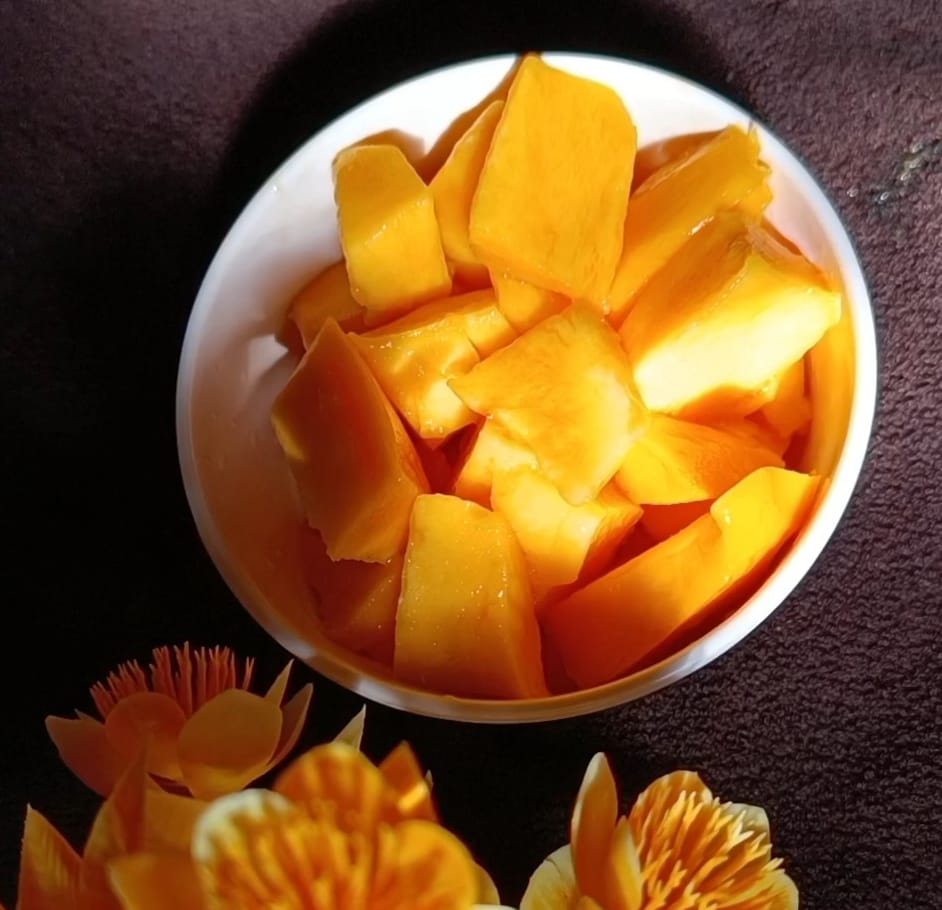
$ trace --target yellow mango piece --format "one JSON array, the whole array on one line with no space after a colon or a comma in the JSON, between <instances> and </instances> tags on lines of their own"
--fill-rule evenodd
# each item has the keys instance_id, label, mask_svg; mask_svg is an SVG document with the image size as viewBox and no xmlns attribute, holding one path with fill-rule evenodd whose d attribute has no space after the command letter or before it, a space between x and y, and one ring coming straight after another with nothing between
<instances>
[{"instance_id":1,"label":"yellow mango piece","mask_svg":"<svg viewBox=\"0 0 942 910\"><path fill-rule=\"evenodd\" d=\"M655 541L662 541L674 535L708 512L713 500L705 500L696 502L686 502L669 505L645 505L640 523L641 528Z\"/></svg>"},{"instance_id":2,"label":"yellow mango piece","mask_svg":"<svg viewBox=\"0 0 942 910\"><path fill-rule=\"evenodd\" d=\"M497 295L498 305L510 324L520 333L526 331L544 319L560 312L571 302L567 297L522 281L508 275L495 274L491 276L494 289Z\"/></svg>"},{"instance_id":3,"label":"yellow mango piece","mask_svg":"<svg viewBox=\"0 0 942 910\"><path fill-rule=\"evenodd\" d=\"M710 608L739 583L763 569L791 536L797 532L808 514L818 486L817 477L768 466L753 472L713 503L708 513L666 540L611 571L568 598L548 606L542 625L561 655L567 674L582 688L604 683L632 671L695 623L709 616Z\"/></svg>"},{"instance_id":4,"label":"yellow mango piece","mask_svg":"<svg viewBox=\"0 0 942 910\"><path fill-rule=\"evenodd\" d=\"M476 420L476 416L449 387L448 380L465 373L478 363L482 354L488 354L515 338L516 333L499 310L493 292L483 291L437 301L422 306L397 320L352 339L369 365L387 396L417 433L425 439L441 439Z\"/></svg>"},{"instance_id":5,"label":"yellow mango piece","mask_svg":"<svg viewBox=\"0 0 942 910\"><path fill-rule=\"evenodd\" d=\"M308 524L322 534L331 559L357 559L383 563L404 548L411 508L417 494L429 490L420 461L403 425L368 368L336 321L330 317L273 405L272 423L295 479Z\"/></svg>"},{"instance_id":6,"label":"yellow mango piece","mask_svg":"<svg viewBox=\"0 0 942 910\"><path fill-rule=\"evenodd\" d=\"M746 222L736 213L725 213L704 226L641 291L620 330L640 395L649 409L697 419L740 415L765 402L765 386L803 356L841 316L841 297L806 259L788 250L764 230Z\"/></svg>"},{"instance_id":7,"label":"yellow mango piece","mask_svg":"<svg viewBox=\"0 0 942 910\"><path fill-rule=\"evenodd\" d=\"M641 516L641 509L627 498L612 483L606 486L596 499L579 506L571 505L537 469L526 466L507 471L498 469L494 475L491 499L494 510L506 516L522 548L530 568L532 585L535 590L566 584L576 580L585 566L590 573L593 567L607 563L622 540Z\"/></svg>"},{"instance_id":8,"label":"yellow mango piece","mask_svg":"<svg viewBox=\"0 0 942 910\"><path fill-rule=\"evenodd\" d=\"M640 504L670 505L716 498L756 468L771 465L783 467L782 459L773 451L741 435L732 434L713 427L655 414L631 446L616 476L616 482L629 498Z\"/></svg>"},{"instance_id":9,"label":"yellow mango piece","mask_svg":"<svg viewBox=\"0 0 942 910\"><path fill-rule=\"evenodd\" d=\"M620 254L636 144L636 129L620 97L607 86L557 70L533 54L522 60L493 138L472 205L469 231L472 248L492 271L507 272L531 283L600 306L610 286Z\"/></svg>"},{"instance_id":10,"label":"yellow mango piece","mask_svg":"<svg viewBox=\"0 0 942 910\"><path fill-rule=\"evenodd\" d=\"M326 320L333 317L344 331L361 331L364 327L364 310L351 294L345 263L339 262L328 267L307 284L292 300L288 312L288 319L294 323L299 333L305 350L310 347Z\"/></svg>"},{"instance_id":11,"label":"yellow mango piece","mask_svg":"<svg viewBox=\"0 0 942 910\"><path fill-rule=\"evenodd\" d=\"M454 267L456 277L466 283L483 286L489 283L488 272L471 248L469 236L469 224L472 201L491 141L504 106L503 100L495 100L483 110L465 134L458 140L444 164L431 181L430 186L439 223L445 255Z\"/></svg>"},{"instance_id":12,"label":"yellow mango piece","mask_svg":"<svg viewBox=\"0 0 942 910\"><path fill-rule=\"evenodd\" d=\"M574 304L558 315L547 318L506 347L487 358L462 377L451 380L451 386L472 410L492 419L514 439L529 447L536 455L541 470L569 502L577 506L593 500L619 469L643 413L631 390L631 378L627 360L614 331L590 305Z\"/></svg>"},{"instance_id":13,"label":"yellow mango piece","mask_svg":"<svg viewBox=\"0 0 942 910\"><path fill-rule=\"evenodd\" d=\"M773 452L781 458L788 448L792 438L780 436L762 417L761 410L745 417L716 421L710 424L725 433L739 437L751 445L757 445Z\"/></svg>"},{"instance_id":14,"label":"yellow mango piece","mask_svg":"<svg viewBox=\"0 0 942 910\"><path fill-rule=\"evenodd\" d=\"M408 311L419 304L449 294L451 287L451 277L444 255L432 194L400 149L393 145L358 145L341 151L335 159L333 168L340 237L352 295L366 310L366 324L377 324Z\"/></svg>"},{"instance_id":15,"label":"yellow mango piece","mask_svg":"<svg viewBox=\"0 0 942 910\"><path fill-rule=\"evenodd\" d=\"M606 297L608 307L616 324L622 319L636 293L684 244L708 219L720 212L731 208L760 190L767 181L768 168L759 158L759 146L757 134L737 126L730 126L692 151L681 155L650 176L631 197L624 229L624 246L614 279ZM752 197L752 210L762 197Z\"/></svg>"},{"instance_id":16,"label":"yellow mango piece","mask_svg":"<svg viewBox=\"0 0 942 910\"><path fill-rule=\"evenodd\" d=\"M526 561L506 518L477 504L448 495L433 494L417 497L412 515L396 624L394 668L399 678L432 690L460 696L500 698L528 698L547 694L542 670L540 635L533 608Z\"/></svg>"},{"instance_id":17,"label":"yellow mango piece","mask_svg":"<svg viewBox=\"0 0 942 910\"><path fill-rule=\"evenodd\" d=\"M799 359L783 372L779 380L775 397L757 412L780 437L786 438L803 431L808 427L811 419L811 405L805 391L805 366L804 359Z\"/></svg>"},{"instance_id":18,"label":"yellow mango piece","mask_svg":"<svg viewBox=\"0 0 942 910\"><path fill-rule=\"evenodd\" d=\"M455 480L454 492L457 496L474 501L486 507L490 507L493 478L496 470L508 471L521 466L538 467L537 458L531 449L510 437L491 420L484 420L471 442Z\"/></svg>"},{"instance_id":19,"label":"yellow mango piece","mask_svg":"<svg viewBox=\"0 0 942 910\"><path fill-rule=\"evenodd\" d=\"M385 563L371 563L354 560L331 561L321 537L317 532L304 528L300 544L301 563L305 579L314 599L316 612L326 635L334 642L354 652L391 665L392 661L397 603L400 590L403 554L397 553Z\"/></svg>"}]
</instances>

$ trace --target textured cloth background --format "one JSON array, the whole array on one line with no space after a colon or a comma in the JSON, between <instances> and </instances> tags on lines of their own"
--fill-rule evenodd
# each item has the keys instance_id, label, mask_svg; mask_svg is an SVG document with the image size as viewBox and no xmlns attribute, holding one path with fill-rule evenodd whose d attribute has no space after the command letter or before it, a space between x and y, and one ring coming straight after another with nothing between
<instances>
[{"instance_id":1,"label":"textured cloth background","mask_svg":"<svg viewBox=\"0 0 942 910\"><path fill-rule=\"evenodd\" d=\"M517 728L470 727L409 717L378 707L370 715L366 747L375 757L407 736L433 771L444 815L494 873L507 900L515 902L537 861L563 841L572 800L590 754L609 751L629 799L660 772L696 768L723 797L767 807L777 844L809 910L942 907L942 717L942 511L939 389L942 379L942 3L868 0L741 0L548 3L542 0L0 0L0 449L3 537L2 730L0 737L0 901L11 902L23 809L28 800L81 842L95 802L59 763L41 725L46 714L90 707L84 688L118 662L167 642L226 643L257 657L266 683L285 657L231 597L196 537L179 480L173 426L175 370L187 314L215 247L259 183L294 148L329 119L383 87L437 65L492 52L531 49L589 50L641 58L688 74L741 102L780 134L822 179L854 235L872 286L881 346L881 402L867 466L846 519L807 581L763 627L718 662L664 693L579 721ZM334 732L358 706L356 698L318 679L308 743Z\"/></svg>"}]
</instances>

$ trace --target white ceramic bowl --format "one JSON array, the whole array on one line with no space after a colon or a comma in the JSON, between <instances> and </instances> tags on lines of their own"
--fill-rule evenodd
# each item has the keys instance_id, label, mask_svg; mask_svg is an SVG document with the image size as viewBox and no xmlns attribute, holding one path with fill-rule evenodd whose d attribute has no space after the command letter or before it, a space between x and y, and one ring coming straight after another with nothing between
<instances>
[{"instance_id":1,"label":"white ceramic bowl","mask_svg":"<svg viewBox=\"0 0 942 910\"><path fill-rule=\"evenodd\" d=\"M179 368L176 415L179 455L188 500L205 546L236 597L264 628L291 653L326 676L369 699L421 714L478 722L524 722L575 716L631 700L671 684L712 661L745 637L783 602L822 552L846 508L862 466L874 412L877 365L873 320L867 288L851 242L838 216L815 179L783 144L759 124L763 158L771 165L774 196L769 219L844 287L845 318L816 349L811 368L815 411L806 464L830 476L811 519L764 585L735 613L684 650L634 675L581 692L528 701L476 700L437 695L396 682L378 668L339 649L323 636L313 616L294 544L300 514L290 476L269 424L272 401L289 376L295 362L273 338L290 297L322 268L340 257L330 165L338 150L369 135L389 130L403 131L428 149L461 112L472 107L507 75L515 59L504 55L452 66L403 83L358 106L310 139L268 179L237 220L212 261L190 316ZM546 53L549 63L610 85L623 97L638 127L640 146L679 134L720 129L729 123L749 124L750 115L723 98L687 80L649 66L599 56Z\"/></svg>"}]
</instances>

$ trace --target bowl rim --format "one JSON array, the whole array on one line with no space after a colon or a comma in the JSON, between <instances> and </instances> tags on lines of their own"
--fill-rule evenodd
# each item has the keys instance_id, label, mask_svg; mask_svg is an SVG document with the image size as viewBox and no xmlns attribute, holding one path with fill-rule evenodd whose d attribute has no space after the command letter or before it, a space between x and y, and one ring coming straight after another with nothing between
<instances>
[{"instance_id":1,"label":"bowl rim","mask_svg":"<svg viewBox=\"0 0 942 910\"><path fill-rule=\"evenodd\" d=\"M567 719L592 714L642 698L692 675L738 645L787 600L812 568L842 520L858 484L871 436L877 401L879 361L872 301L857 249L833 201L805 160L788 146L763 121L731 99L692 79L655 65L617 56L569 51L539 51L548 63L566 68L566 63L593 60L676 80L760 127L764 142L798 165L794 178L799 181L844 272L844 300L850 311L854 350L853 395L845 439L827 491L812 518L785 557L789 571L781 563L743 605L683 649L638 672L589 689L525 700L467 698L434 693L346 665L294 634L275 615L257 606L266 600L256 585L240 573L213 519L200 480L190 418L199 340L217 274L224 270L226 251L263 201L270 186L290 169L300 166L309 149L341 122L411 86L459 70L506 63L508 70L521 55L513 53L487 55L441 66L401 81L365 99L321 127L290 154L258 188L230 226L206 270L188 318L177 371L175 413L178 459L188 505L203 546L233 595L260 626L283 648L322 675L360 696L396 709L429 717L475 723L528 723Z\"/></svg>"}]
</instances>

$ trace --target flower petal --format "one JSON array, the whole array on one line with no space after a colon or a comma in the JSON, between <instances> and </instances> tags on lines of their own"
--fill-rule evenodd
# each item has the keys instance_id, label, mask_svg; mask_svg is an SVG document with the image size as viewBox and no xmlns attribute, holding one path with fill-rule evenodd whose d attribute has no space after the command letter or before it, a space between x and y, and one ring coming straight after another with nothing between
<instances>
[{"instance_id":1,"label":"flower petal","mask_svg":"<svg viewBox=\"0 0 942 910\"><path fill-rule=\"evenodd\" d=\"M241 789L266 770L279 741L282 724L282 712L277 706L261 697L240 689L227 689L208 701L187 720L178 738L178 756L184 782L195 797L209 799Z\"/></svg>"},{"instance_id":2,"label":"flower petal","mask_svg":"<svg viewBox=\"0 0 942 910\"><path fill-rule=\"evenodd\" d=\"M274 754L268 765L268 770L278 765L291 751L296 745L306 719L313 691L311 684L305 684L281 710L282 714L282 726L278 745Z\"/></svg>"},{"instance_id":3,"label":"flower petal","mask_svg":"<svg viewBox=\"0 0 942 910\"><path fill-rule=\"evenodd\" d=\"M276 678L265 695L265 699L280 707L283 701L291 671L294 661L290 659L286 665Z\"/></svg>"},{"instance_id":4,"label":"flower petal","mask_svg":"<svg viewBox=\"0 0 942 910\"><path fill-rule=\"evenodd\" d=\"M495 883L489 873L479 864L475 863L475 873L478 881L477 896L478 906L500 906L500 899L498 890Z\"/></svg>"},{"instance_id":5,"label":"flower petal","mask_svg":"<svg viewBox=\"0 0 942 910\"><path fill-rule=\"evenodd\" d=\"M378 831L377 851L368 907L381 907L385 910L466 910L475 900L479 883L473 861L465 846L453 835L437 824L423 820L410 820L396 826L382 826Z\"/></svg>"},{"instance_id":6,"label":"flower petal","mask_svg":"<svg viewBox=\"0 0 942 910\"><path fill-rule=\"evenodd\" d=\"M129 762L138 754L146 741L148 757L148 771L161 777L173 780L180 780L181 772L177 756L177 739L186 721L186 717L180 705L167 695L150 692L144 692L127 696L119 701L110 711L105 721L105 731L110 744Z\"/></svg>"},{"instance_id":7,"label":"flower petal","mask_svg":"<svg viewBox=\"0 0 942 910\"><path fill-rule=\"evenodd\" d=\"M145 836L144 849L153 852L169 852L189 855L193 833L196 823L208 807L209 803L187 796L173 794L157 789L148 789L145 798Z\"/></svg>"},{"instance_id":8,"label":"flower petal","mask_svg":"<svg viewBox=\"0 0 942 910\"><path fill-rule=\"evenodd\" d=\"M47 732L58 751L62 761L83 783L103 797L109 794L127 763L108 741L103 723L84 714L75 719L50 716L45 721Z\"/></svg>"},{"instance_id":9,"label":"flower petal","mask_svg":"<svg viewBox=\"0 0 942 910\"><path fill-rule=\"evenodd\" d=\"M411 747L408 743L403 742L379 763L378 768L396 794L396 808L401 818L420 818L437 822L438 816L434 806L430 787Z\"/></svg>"},{"instance_id":10,"label":"flower petal","mask_svg":"<svg viewBox=\"0 0 942 910\"><path fill-rule=\"evenodd\" d=\"M20 861L17 909L22 910L76 910L81 860L77 853L42 814L28 806L26 814Z\"/></svg>"},{"instance_id":11,"label":"flower petal","mask_svg":"<svg viewBox=\"0 0 942 910\"><path fill-rule=\"evenodd\" d=\"M358 750L361 749L363 735L364 731L366 714L366 706L364 705L356 715L351 719L334 739L334 741L342 742L347 744Z\"/></svg>"},{"instance_id":12,"label":"flower petal","mask_svg":"<svg viewBox=\"0 0 942 910\"><path fill-rule=\"evenodd\" d=\"M607 910L639 910L642 906L644 880L642 866L627 818L622 817L617 824L611 841L605 869L605 896L604 905Z\"/></svg>"},{"instance_id":13,"label":"flower petal","mask_svg":"<svg viewBox=\"0 0 942 910\"><path fill-rule=\"evenodd\" d=\"M188 855L149 853L140 853L132 856L119 857L108 864L108 876L112 891L123 910L203 910L205 904L197 869Z\"/></svg>"},{"instance_id":14,"label":"flower petal","mask_svg":"<svg viewBox=\"0 0 942 910\"><path fill-rule=\"evenodd\" d=\"M746 804L727 803L722 806L725 811L740 818L743 830L756 834L764 834L768 839L770 836L770 826L767 814L763 808Z\"/></svg>"},{"instance_id":15,"label":"flower petal","mask_svg":"<svg viewBox=\"0 0 942 910\"><path fill-rule=\"evenodd\" d=\"M579 896L579 892L573 864L571 847L567 845L553 852L535 871L530 879L520 904L520 910L569 910L575 906Z\"/></svg>"},{"instance_id":16,"label":"flower petal","mask_svg":"<svg viewBox=\"0 0 942 910\"><path fill-rule=\"evenodd\" d=\"M605 891L603 873L618 815L618 797L614 778L607 757L602 753L597 753L589 763L576 802L572 818L571 829L572 856L575 873L581 893L602 903Z\"/></svg>"},{"instance_id":17,"label":"flower petal","mask_svg":"<svg viewBox=\"0 0 942 910\"><path fill-rule=\"evenodd\" d=\"M769 910L798 910L799 906L799 892L793 880L784 872L778 871L776 874L779 882L779 886L773 899L769 906Z\"/></svg>"}]
</instances>

